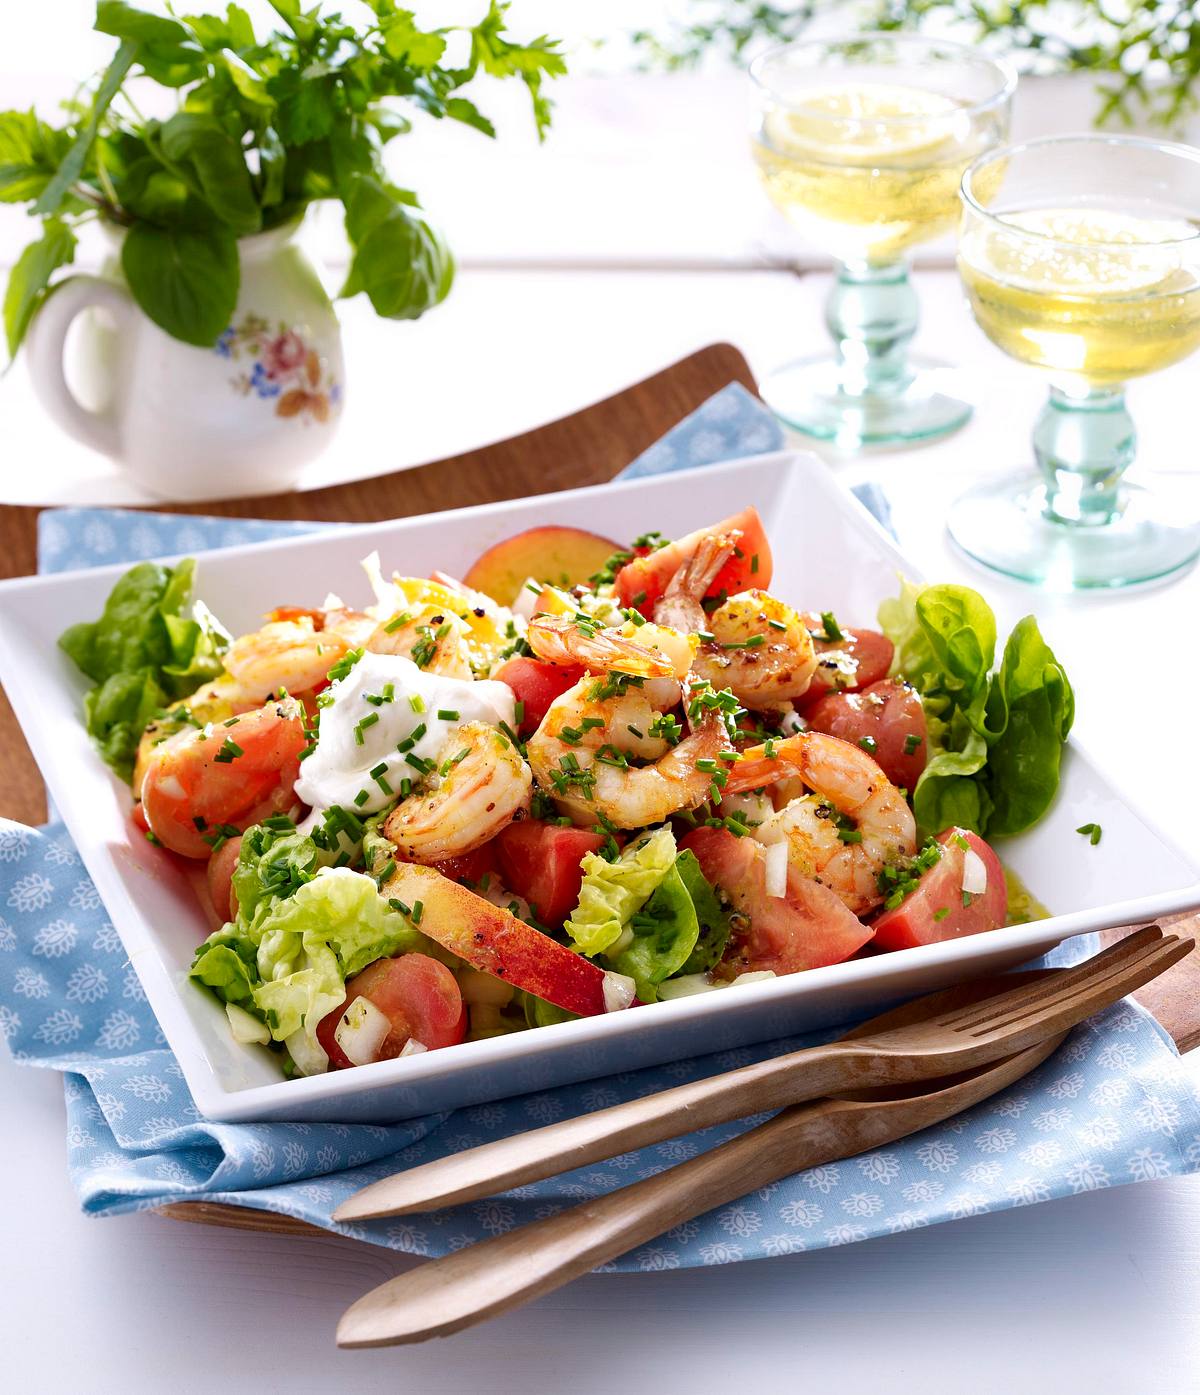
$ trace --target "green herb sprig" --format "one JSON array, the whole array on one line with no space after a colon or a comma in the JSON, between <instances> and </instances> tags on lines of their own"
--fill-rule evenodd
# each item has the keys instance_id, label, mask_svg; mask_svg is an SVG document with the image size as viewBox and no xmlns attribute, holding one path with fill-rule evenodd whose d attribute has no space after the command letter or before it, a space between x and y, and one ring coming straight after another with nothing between
<instances>
[{"instance_id":1,"label":"green herb sprig","mask_svg":"<svg viewBox=\"0 0 1200 1395\"><path fill-rule=\"evenodd\" d=\"M1192 0L1158 0L1154 3L1113 6L1105 0L876 0L855 12L863 30L921 30L983 45L1010 56L1023 72L1085 71L1100 76L1098 126L1113 121L1129 126L1140 117L1165 128L1174 128L1200 105L1200 10ZM773 4L758 0L690 0L680 19L663 29L641 29L631 36L647 67L674 70L696 67L710 52L743 63L759 45L797 38L811 21L835 9L845 12L840 0L802 0L793 4Z\"/></svg>"},{"instance_id":2,"label":"green herb sprig","mask_svg":"<svg viewBox=\"0 0 1200 1395\"><path fill-rule=\"evenodd\" d=\"M260 36L245 8L231 2L223 16L153 13L117 0L98 0L94 29L119 41L106 71L67 105L63 124L43 122L34 112L0 111L0 202L27 204L43 230L15 262L2 307L9 355L16 353L56 274L74 260L79 226L97 218L124 230L120 266L136 303L165 332L192 345L212 347L231 323L239 290L238 238L293 223L313 201L340 201L353 256L341 296L365 293L381 317L415 319L445 298L454 277L454 258L418 208L416 195L389 182L382 157L388 142L412 128L394 99L435 119L454 120L494 137L494 127L462 90L482 75L524 83L540 137L551 120L543 83L566 71L557 42L543 36L519 45L508 36L506 0L493 0L477 25L422 29L395 0L368 0L365 23L295 0L268 0L283 25ZM165 121L142 116L134 93L145 83L172 89L177 110Z\"/></svg>"}]
</instances>

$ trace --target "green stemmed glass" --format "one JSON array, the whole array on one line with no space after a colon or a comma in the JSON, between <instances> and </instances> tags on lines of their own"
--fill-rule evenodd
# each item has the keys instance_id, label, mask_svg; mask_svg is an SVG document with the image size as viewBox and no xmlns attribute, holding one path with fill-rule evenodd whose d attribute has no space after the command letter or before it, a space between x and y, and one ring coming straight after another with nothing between
<instances>
[{"instance_id":1,"label":"green stemmed glass","mask_svg":"<svg viewBox=\"0 0 1200 1395\"><path fill-rule=\"evenodd\" d=\"M836 260L838 273L825 312L836 353L787 365L762 383L763 397L785 423L845 448L933 439L956 429L968 419L972 407L954 394L952 375L943 367L919 361L907 352L918 322L917 300L908 276L909 249L953 229L959 215L958 190L965 167L1006 138L1015 75L1005 64L962 45L912 35L868 34L852 38L799 40L766 52L750 66L756 101L753 154L770 199L805 237Z\"/></svg>"},{"instance_id":2,"label":"green stemmed glass","mask_svg":"<svg viewBox=\"0 0 1200 1395\"><path fill-rule=\"evenodd\" d=\"M1124 383L1182 360L1200 346L1200 149L1131 137L1082 135L1050 137L994 151L969 167L962 181L963 216L957 262L975 320L991 340L1009 356L1042 369L1049 381L1049 396L1032 432L1037 470L982 485L955 502L949 517L950 534L968 554L996 571L1061 590L1116 587L1166 576L1200 554L1200 528L1172 501L1122 479L1135 454L1136 432L1125 403Z\"/></svg>"}]
</instances>

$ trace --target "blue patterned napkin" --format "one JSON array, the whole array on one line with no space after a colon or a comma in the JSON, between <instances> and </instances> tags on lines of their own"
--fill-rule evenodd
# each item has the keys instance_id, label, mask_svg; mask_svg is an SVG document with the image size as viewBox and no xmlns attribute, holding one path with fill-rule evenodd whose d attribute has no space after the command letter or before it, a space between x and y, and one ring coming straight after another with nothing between
<instances>
[{"instance_id":1,"label":"blue patterned napkin","mask_svg":"<svg viewBox=\"0 0 1200 1395\"><path fill-rule=\"evenodd\" d=\"M471 1205L398 1221L335 1227L329 1214L353 1190L388 1173L508 1134L828 1038L823 1033L645 1070L395 1125L215 1124L201 1119L97 894L61 824L37 831L0 820L0 1028L16 1061L64 1071L70 1171L87 1214L110 1215L197 1197L278 1212L411 1254L441 1255L653 1173L737 1134L755 1120L708 1130ZM1200 1100L1166 1036L1150 1017L1127 1001L1079 1028L1055 1057L1002 1095L935 1129L869 1155L808 1171L687 1224L608 1267L651 1270L731 1262L838 1244L1085 1190L1200 1170ZM97 510L63 510L42 515L40 541L43 571L192 551L311 527ZM709 401L630 467L643 475L779 447L779 428L748 393L731 387ZM1057 950L1048 963L1072 962L1095 948L1085 936Z\"/></svg>"}]
</instances>

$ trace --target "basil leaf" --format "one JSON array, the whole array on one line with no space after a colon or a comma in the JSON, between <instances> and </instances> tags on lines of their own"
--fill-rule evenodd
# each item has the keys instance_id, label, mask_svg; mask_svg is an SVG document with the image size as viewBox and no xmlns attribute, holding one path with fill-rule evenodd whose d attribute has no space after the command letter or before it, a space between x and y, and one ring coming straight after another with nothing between
<instances>
[{"instance_id":1,"label":"basil leaf","mask_svg":"<svg viewBox=\"0 0 1200 1395\"><path fill-rule=\"evenodd\" d=\"M454 261L444 242L424 220L411 213L402 202L403 194L372 178L356 175L346 206L346 231L355 250L348 277L340 293L345 298L364 290L378 314L389 318L415 319L446 298L454 277Z\"/></svg>"},{"instance_id":2,"label":"basil leaf","mask_svg":"<svg viewBox=\"0 0 1200 1395\"><path fill-rule=\"evenodd\" d=\"M98 32L139 43L186 43L190 37L186 29L176 20L139 10L120 0L98 0L94 28Z\"/></svg>"},{"instance_id":3,"label":"basil leaf","mask_svg":"<svg viewBox=\"0 0 1200 1395\"><path fill-rule=\"evenodd\" d=\"M129 40L123 40L103 76L87 118L52 178L33 207L35 213L46 215L57 212L68 192L79 177L88 159L97 135L99 124L121 85L137 54L137 44Z\"/></svg>"},{"instance_id":4,"label":"basil leaf","mask_svg":"<svg viewBox=\"0 0 1200 1395\"><path fill-rule=\"evenodd\" d=\"M44 220L42 237L25 248L10 272L4 297L3 312L6 341L10 358L16 354L34 315L50 293L50 280L55 270L73 261L77 241L71 229L56 217Z\"/></svg>"},{"instance_id":5,"label":"basil leaf","mask_svg":"<svg viewBox=\"0 0 1200 1395\"><path fill-rule=\"evenodd\" d=\"M130 229L122 245L121 266L134 298L145 313L169 335L198 347L211 347L231 321L235 310L240 280L236 238L228 228L161 228L140 222Z\"/></svg>"},{"instance_id":6,"label":"basil leaf","mask_svg":"<svg viewBox=\"0 0 1200 1395\"><path fill-rule=\"evenodd\" d=\"M69 142L65 132L54 130L39 120L33 112L0 112L0 202L24 202L38 197L44 190L60 164Z\"/></svg>"},{"instance_id":7,"label":"basil leaf","mask_svg":"<svg viewBox=\"0 0 1200 1395\"><path fill-rule=\"evenodd\" d=\"M223 131L214 118L182 111L171 118L159 129L158 137L163 156L186 177L190 177L215 215L240 237L261 230L261 211L255 196L248 169L239 143Z\"/></svg>"}]
</instances>

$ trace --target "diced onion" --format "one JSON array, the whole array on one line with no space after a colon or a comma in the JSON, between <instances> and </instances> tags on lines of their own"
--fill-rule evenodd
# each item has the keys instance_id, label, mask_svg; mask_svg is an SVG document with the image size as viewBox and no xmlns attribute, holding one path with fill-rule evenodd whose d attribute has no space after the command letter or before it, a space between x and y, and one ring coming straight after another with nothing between
<instances>
[{"instance_id":1,"label":"diced onion","mask_svg":"<svg viewBox=\"0 0 1200 1395\"><path fill-rule=\"evenodd\" d=\"M428 1051L428 1047L411 1037L398 1054L398 1058L406 1057L424 1053Z\"/></svg>"},{"instance_id":2,"label":"diced onion","mask_svg":"<svg viewBox=\"0 0 1200 1395\"><path fill-rule=\"evenodd\" d=\"M768 980L776 977L774 971L765 970L742 973L731 980L723 980L715 981L706 973L682 975L667 980L659 985L659 999L664 1000L671 1000L722 989L734 986Z\"/></svg>"},{"instance_id":3,"label":"diced onion","mask_svg":"<svg viewBox=\"0 0 1200 1395\"><path fill-rule=\"evenodd\" d=\"M981 857L972 849L968 849L964 854L962 881L962 891L972 895L986 892L988 884L988 879L986 866Z\"/></svg>"},{"instance_id":4,"label":"diced onion","mask_svg":"<svg viewBox=\"0 0 1200 1395\"><path fill-rule=\"evenodd\" d=\"M337 1045L354 1065L362 1065L378 1059L378 1050L391 1029L391 1021L375 1004L360 995L350 1003L338 1023L334 1035Z\"/></svg>"},{"instance_id":5,"label":"diced onion","mask_svg":"<svg viewBox=\"0 0 1200 1395\"><path fill-rule=\"evenodd\" d=\"M303 1076L311 1076L327 1073L329 1066L329 1058L316 1039L308 1036L304 1028L300 1028L283 1040L284 1044L296 1067Z\"/></svg>"},{"instance_id":6,"label":"diced onion","mask_svg":"<svg viewBox=\"0 0 1200 1395\"><path fill-rule=\"evenodd\" d=\"M676 977L665 981L659 985L659 999L669 1000L717 990L728 985L714 982L706 973L695 973Z\"/></svg>"},{"instance_id":7,"label":"diced onion","mask_svg":"<svg viewBox=\"0 0 1200 1395\"><path fill-rule=\"evenodd\" d=\"M767 896L778 899L784 898L787 892L788 848L786 842L781 841L767 846L765 852L765 888Z\"/></svg>"},{"instance_id":8,"label":"diced onion","mask_svg":"<svg viewBox=\"0 0 1200 1395\"><path fill-rule=\"evenodd\" d=\"M513 616L527 621L532 618L543 588L541 583L529 576L522 585L515 598L511 603L509 608Z\"/></svg>"},{"instance_id":9,"label":"diced onion","mask_svg":"<svg viewBox=\"0 0 1200 1395\"><path fill-rule=\"evenodd\" d=\"M269 1044L271 1037L267 1025L239 1006L231 1003L226 1005L226 1013L229 1021L231 1033L236 1041L242 1044Z\"/></svg>"},{"instance_id":10,"label":"diced onion","mask_svg":"<svg viewBox=\"0 0 1200 1395\"><path fill-rule=\"evenodd\" d=\"M609 970L604 973L603 996L606 1012L627 1009L632 1003L636 995L636 983L632 977Z\"/></svg>"}]
</instances>

